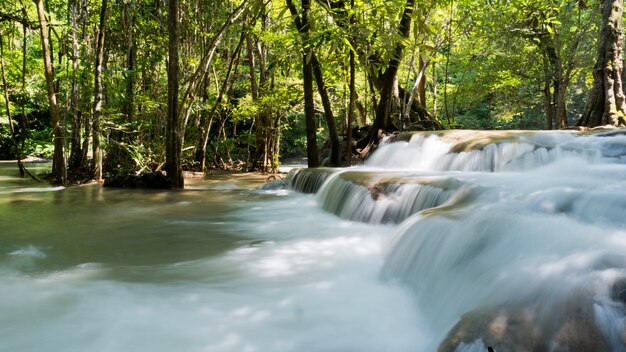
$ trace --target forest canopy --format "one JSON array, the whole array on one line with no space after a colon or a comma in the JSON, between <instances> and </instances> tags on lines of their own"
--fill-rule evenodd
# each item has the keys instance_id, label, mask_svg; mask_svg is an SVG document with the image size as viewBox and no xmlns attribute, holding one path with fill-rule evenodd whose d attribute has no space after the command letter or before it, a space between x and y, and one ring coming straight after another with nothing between
<instances>
[{"instance_id":1,"label":"forest canopy","mask_svg":"<svg viewBox=\"0 0 626 352\"><path fill-rule=\"evenodd\" d=\"M96 179L165 170L197 170L212 168L275 171L281 158L307 155L309 166L350 164L365 156L376 144L381 131L457 128L486 129L548 129L623 123L621 33L622 1L546 0L435 0L349 0L246 0L242 1L182 0L0 0L0 43L2 74L0 117L0 158L12 159L27 156L54 157L58 182L87 175ZM604 114L587 105L611 98L613 89L617 106ZM604 77L613 77L611 88L596 85ZM602 62L602 48L617 55ZM586 111L602 117L582 118Z\"/></svg>"}]
</instances>

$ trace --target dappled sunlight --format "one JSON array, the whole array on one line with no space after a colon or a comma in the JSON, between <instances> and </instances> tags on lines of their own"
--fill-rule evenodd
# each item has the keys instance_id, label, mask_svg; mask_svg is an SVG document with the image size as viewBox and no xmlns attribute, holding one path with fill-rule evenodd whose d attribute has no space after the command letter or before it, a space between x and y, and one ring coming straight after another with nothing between
<instances>
[{"instance_id":1,"label":"dappled sunlight","mask_svg":"<svg viewBox=\"0 0 626 352\"><path fill-rule=\"evenodd\" d=\"M352 260L356 257L363 257L380 255L381 249L379 243L356 236L352 237L341 236L335 238L317 241L311 240L276 245L269 248L258 248L263 252L263 256L256 261L246 264L253 273L262 277L288 276L300 274L308 271L329 270L335 267L338 262ZM252 253L258 253L257 249Z\"/></svg>"}]
</instances>

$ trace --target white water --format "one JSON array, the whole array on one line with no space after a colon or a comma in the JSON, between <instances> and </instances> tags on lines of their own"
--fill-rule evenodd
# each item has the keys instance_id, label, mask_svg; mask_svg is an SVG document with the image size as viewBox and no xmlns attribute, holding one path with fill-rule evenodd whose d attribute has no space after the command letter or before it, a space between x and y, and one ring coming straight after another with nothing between
<instances>
[{"instance_id":1,"label":"white water","mask_svg":"<svg viewBox=\"0 0 626 352\"><path fill-rule=\"evenodd\" d=\"M524 311L534 318L533 325L542 330L549 346L565 342L556 331L571 311L571 302L578 302L587 315L584 323L599 331L608 351L624 351L624 303L611 297L611 284L626 275L626 138L621 135L599 137L558 133L508 135L509 141L483 147L481 152L448 153L453 147L450 136L414 137L411 142L385 145L363 166L340 170L291 171L291 186L314 195L287 190L270 191L246 188L240 184L217 185L195 180L186 191L175 193L107 190L94 186L21 192L38 186L0 177L0 185L12 191L0 194L0 351L435 351L465 313L493 309L502 312L493 322L506 326L505 312ZM468 336L455 351L485 351L488 344L481 336Z\"/></svg>"},{"instance_id":2,"label":"white water","mask_svg":"<svg viewBox=\"0 0 626 352\"><path fill-rule=\"evenodd\" d=\"M384 146L362 167L331 176L318 193L320 206L343 218L369 222L387 222L391 219L403 220L390 241L381 277L388 282L397 283L407 288L416 301L418 317L428 322L427 335L415 348L420 351L434 351L464 314L499 309L513 313L520 310L530 312L534 329L541 332L544 346L568 346L576 350L587 350L581 343L563 336L562 330L580 323L583 329L596 329L604 341L599 350L626 351L625 302L612 300L609 292L614 282L626 276L626 138L623 134L585 136L570 132L533 133L509 134L502 140L458 152L450 140L469 144L466 136L414 136L411 140ZM399 195L396 190L409 187L431 187L434 179L446 195L439 202L427 202L432 195L415 192ZM467 336L455 351L487 350L479 334ZM382 196L374 186L381 184L388 188L390 182L396 187ZM587 315L571 318L572 309L592 312ZM532 340L521 346L532 349ZM424 207L413 207L413 204L429 204ZM437 207L420 213L423 208ZM505 346L506 336L499 346Z\"/></svg>"},{"instance_id":3,"label":"white water","mask_svg":"<svg viewBox=\"0 0 626 352\"><path fill-rule=\"evenodd\" d=\"M0 200L0 351L383 351L410 351L421 338L423 329L410 295L400 287L386 284L379 280L385 244L395 228L344 221L319 209L314 196L288 191L264 191L229 187L225 189L195 181L187 191L173 193L101 189L97 186L64 189L41 188L40 192L4 194Z\"/></svg>"}]
</instances>

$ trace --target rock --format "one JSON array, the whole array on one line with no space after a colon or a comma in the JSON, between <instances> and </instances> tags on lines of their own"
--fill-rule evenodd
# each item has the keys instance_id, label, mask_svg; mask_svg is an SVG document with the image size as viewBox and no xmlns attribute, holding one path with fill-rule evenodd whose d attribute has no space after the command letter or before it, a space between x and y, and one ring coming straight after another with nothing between
<instances>
[{"instance_id":1,"label":"rock","mask_svg":"<svg viewBox=\"0 0 626 352\"><path fill-rule=\"evenodd\" d=\"M484 345L494 348L495 351L528 352L536 350L537 344L531 317L519 311L512 312L502 309L486 309L474 311L464 315L461 319L448 335L439 348L439 352L452 352L456 351L457 347L462 344L468 345L479 339L483 341Z\"/></svg>"},{"instance_id":2,"label":"rock","mask_svg":"<svg viewBox=\"0 0 626 352\"><path fill-rule=\"evenodd\" d=\"M113 188L123 188L156 189L171 189L173 188L171 179L170 179L161 172L152 172L137 176L132 175L124 176L118 176L106 179L102 187Z\"/></svg>"},{"instance_id":3,"label":"rock","mask_svg":"<svg viewBox=\"0 0 626 352\"><path fill-rule=\"evenodd\" d=\"M572 294L566 301L556 307L548 307L539 299L535 302L513 306L501 306L493 308L486 308L473 311L462 316L460 320L450 332L439 348L439 352L454 352L462 344L467 345L481 339L485 346L493 347L495 351L509 351L513 352L542 351L562 352L573 351L608 351L609 347L602 334L595 322L593 292L589 290L581 290ZM619 285L614 285L619 294L624 294ZM621 282L626 286L626 280Z\"/></svg>"},{"instance_id":4,"label":"rock","mask_svg":"<svg viewBox=\"0 0 626 352\"><path fill-rule=\"evenodd\" d=\"M173 187L171 179L167 177L161 172L152 172L141 175L143 183L143 188L154 189L172 189Z\"/></svg>"},{"instance_id":5,"label":"rock","mask_svg":"<svg viewBox=\"0 0 626 352\"><path fill-rule=\"evenodd\" d=\"M287 181L279 179L267 183L261 186L260 189L265 190L279 190L286 189L288 185Z\"/></svg>"},{"instance_id":6,"label":"rock","mask_svg":"<svg viewBox=\"0 0 626 352\"><path fill-rule=\"evenodd\" d=\"M615 281L612 286L610 295L613 300L626 304L626 278L622 278Z\"/></svg>"}]
</instances>

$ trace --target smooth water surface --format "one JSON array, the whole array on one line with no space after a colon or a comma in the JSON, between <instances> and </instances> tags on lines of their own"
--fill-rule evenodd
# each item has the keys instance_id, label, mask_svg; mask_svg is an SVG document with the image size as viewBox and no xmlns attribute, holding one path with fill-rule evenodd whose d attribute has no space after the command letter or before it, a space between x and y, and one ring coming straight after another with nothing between
<instances>
[{"instance_id":1,"label":"smooth water surface","mask_svg":"<svg viewBox=\"0 0 626 352\"><path fill-rule=\"evenodd\" d=\"M96 184L65 189L19 179L14 164L0 163L0 351L409 351L422 336L410 295L399 287L381 282L379 272L383 262L384 246L393 228L344 221L319 209L313 196L289 191L263 191L255 189L258 183L188 180L187 190L174 192L104 189Z\"/></svg>"}]
</instances>

